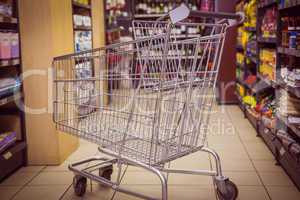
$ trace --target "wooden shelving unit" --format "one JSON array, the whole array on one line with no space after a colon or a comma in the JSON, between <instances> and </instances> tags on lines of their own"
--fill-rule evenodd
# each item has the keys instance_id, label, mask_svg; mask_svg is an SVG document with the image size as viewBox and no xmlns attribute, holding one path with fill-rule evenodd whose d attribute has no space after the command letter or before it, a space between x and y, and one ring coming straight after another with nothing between
<instances>
[{"instance_id":1,"label":"wooden shelving unit","mask_svg":"<svg viewBox=\"0 0 300 200\"><path fill-rule=\"evenodd\" d=\"M22 107L18 107L23 104L18 102L24 102L23 87L21 82L21 86L17 87L6 95L0 98L0 114L1 131L13 131L17 133L17 137L15 142L10 143L10 145L0 152L0 182L22 166L26 165L27 161L27 151L25 123L25 117ZM0 17L0 31L10 32L17 33L19 38L19 52L21 52L20 47L19 19L18 6L18 0L13 0L12 3L13 9L13 13L12 17ZM0 60L0 75L3 77L19 77L22 72L22 60L21 54L16 58L6 59ZM1 121L6 119L7 117L17 119L12 122L11 121L3 123L3 125ZM10 130L12 126L17 130Z\"/></svg>"}]
</instances>

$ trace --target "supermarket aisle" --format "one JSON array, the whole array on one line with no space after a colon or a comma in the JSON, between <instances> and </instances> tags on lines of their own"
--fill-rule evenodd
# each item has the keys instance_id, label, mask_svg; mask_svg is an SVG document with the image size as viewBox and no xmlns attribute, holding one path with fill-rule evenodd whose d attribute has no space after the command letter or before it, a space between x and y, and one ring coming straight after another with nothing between
<instances>
[{"instance_id":1,"label":"supermarket aisle","mask_svg":"<svg viewBox=\"0 0 300 200\"><path fill-rule=\"evenodd\" d=\"M237 106L224 106L226 107L215 106L213 115L211 121L211 131L208 137L208 145L220 153L223 165L224 173L232 179L238 186L240 192L239 199L244 200L252 199L261 200L280 200L284 199L295 200L300 199L300 193L280 167L274 165L274 161L273 157L267 148L260 139L256 137L256 132L247 121ZM73 194L73 189L71 186L73 174L68 171L67 164L73 161L93 155L97 153L96 145L81 140L80 149L76 152L62 165L58 167L44 166L23 168L16 173L0 185L0 193L1 200L11 199L15 200L32 199L54 200L59 198L66 200L80 199ZM211 177L183 175L170 175L169 180L169 190L170 200L177 200L202 199L211 200L216 199ZM158 196L160 191L159 182L154 176L140 169L129 167L123 179L123 183L126 187L135 189L150 194ZM177 167L181 167L189 165L192 168L209 168L213 167L212 161L205 153L196 153L174 162L172 166ZM110 189L104 188L93 182L93 192L90 192L90 187L88 187L87 193L84 199L92 200L111 199L112 193ZM136 199L123 194L117 193L114 199Z\"/></svg>"}]
</instances>

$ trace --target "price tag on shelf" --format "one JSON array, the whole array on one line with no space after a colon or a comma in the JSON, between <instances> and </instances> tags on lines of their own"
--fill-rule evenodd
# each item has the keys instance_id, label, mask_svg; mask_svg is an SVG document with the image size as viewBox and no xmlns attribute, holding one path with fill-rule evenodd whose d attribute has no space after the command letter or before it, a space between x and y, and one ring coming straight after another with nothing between
<instances>
[{"instance_id":1,"label":"price tag on shelf","mask_svg":"<svg viewBox=\"0 0 300 200\"><path fill-rule=\"evenodd\" d=\"M10 152L5 152L7 153L3 154L3 158L7 160L11 158L12 157L12 153Z\"/></svg>"},{"instance_id":2,"label":"price tag on shelf","mask_svg":"<svg viewBox=\"0 0 300 200\"><path fill-rule=\"evenodd\" d=\"M284 148L282 147L279 152L282 157L285 153L286 152Z\"/></svg>"}]
</instances>

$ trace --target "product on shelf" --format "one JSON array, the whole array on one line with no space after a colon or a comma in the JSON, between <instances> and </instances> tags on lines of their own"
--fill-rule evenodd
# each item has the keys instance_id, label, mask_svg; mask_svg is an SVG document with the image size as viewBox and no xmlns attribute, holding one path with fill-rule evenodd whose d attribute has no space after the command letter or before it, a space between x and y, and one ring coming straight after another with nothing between
<instances>
[{"instance_id":1,"label":"product on shelf","mask_svg":"<svg viewBox=\"0 0 300 200\"><path fill-rule=\"evenodd\" d=\"M300 50L300 18L299 16L295 17L291 16L286 16L288 17L282 17L281 22L282 20L282 37L281 46L287 48L295 49Z\"/></svg>"},{"instance_id":2,"label":"product on shelf","mask_svg":"<svg viewBox=\"0 0 300 200\"><path fill-rule=\"evenodd\" d=\"M17 139L16 132L6 132L4 133L0 133L0 153L4 152L6 149L16 142Z\"/></svg>"},{"instance_id":3,"label":"product on shelf","mask_svg":"<svg viewBox=\"0 0 300 200\"><path fill-rule=\"evenodd\" d=\"M0 59L7 59L18 58L19 56L19 40L18 33L2 32L0 32Z\"/></svg>"},{"instance_id":4,"label":"product on shelf","mask_svg":"<svg viewBox=\"0 0 300 200\"><path fill-rule=\"evenodd\" d=\"M92 49L92 32L90 31L75 31L75 51L78 52L87 50Z\"/></svg>"},{"instance_id":5,"label":"product on shelf","mask_svg":"<svg viewBox=\"0 0 300 200\"><path fill-rule=\"evenodd\" d=\"M89 5L90 4L89 0L73 0L74 2L85 5Z\"/></svg>"},{"instance_id":6,"label":"product on shelf","mask_svg":"<svg viewBox=\"0 0 300 200\"><path fill-rule=\"evenodd\" d=\"M299 160L300 156L300 145L296 140L292 138L290 134L283 130L279 130L276 134L278 139L280 140L285 150L289 152L291 156L292 156L297 160Z\"/></svg>"},{"instance_id":7,"label":"product on shelf","mask_svg":"<svg viewBox=\"0 0 300 200\"><path fill-rule=\"evenodd\" d=\"M256 26L257 16L256 18L257 12L257 0L250 0L248 4L247 2L244 7L245 7L244 12L245 10L246 22L245 20L244 24L246 27L250 27L255 28Z\"/></svg>"},{"instance_id":8,"label":"product on shelf","mask_svg":"<svg viewBox=\"0 0 300 200\"><path fill-rule=\"evenodd\" d=\"M300 87L300 70L298 69L293 69L289 70L286 66L285 68L281 68L281 77L286 84L293 87Z\"/></svg>"},{"instance_id":9,"label":"product on shelf","mask_svg":"<svg viewBox=\"0 0 300 200\"><path fill-rule=\"evenodd\" d=\"M278 15L277 7L273 6L265 11L262 21L261 30L261 36L265 38L274 38L276 37L277 27L277 13Z\"/></svg>"},{"instance_id":10,"label":"product on shelf","mask_svg":"<svg viewBox=\"0 0 300 200\"><path fill-rule=\"evenodd\" d=\"M12 10L12 5L7 3L0 2L0 16L11 17L12 17L12 12L13 8Z\"/></svg>"},{"instance_id":11,"label":"product on shelf","mask_svg":"<svg viewBox=\"0 0 300 200\"><path fill-rule=\"evenodd\" d=\"M246 63L249 64L255 62L256 64L257 60L257 45L256 36L255 34L251 34L249 38L249 40L246 44Z\"/></svg>"},{"instance_id":12,"label":"product on shelf","mask_svg":"<svg viewBox=\"0 0 300 200\"><path fill-rule=\"evenodd\" d=\"M265 78L269 80L275 80L276 74L276 51L277 50L264 48L260 50L260 60L259 71L261 75Z\"/></svg>"},{"instance_id":13,"label":"product on shelf","mask_svg":"<svg viewBox=\"0 0 300 200\"><path fill-rule=\"evenodd\" d=\"M257 102L256 103L256 98L255 97L250 95L245 95L247 96L244 96L242 100L243 100L243 103L251 107L252 108L254 108L255 107Z\"/></svg>"},{"instance_id":14,"label":"product on shelf","mask_svg":"<svg viewBox=\"0 0 300 200\"><path fill-rule=\"evenodd\" d=\"M299 0L279 0L279 4L281 8L287 7L291 6L298 5L300 4Z\"/></svg>"},{"instance_id":15,"label":"product on shelf","mask_svg":"<svg viewBox=\"0 0 300 200\"><path fill-rule=\"evenodd\" d=\"M86 16L75 14L73 16L74 25L77 26L91 27L91 18L90 16Z\"/></svg>"},{"instance_id":16,"label":"product on shelf","mask_svg":"<svg viewBox=\"0 0 300 200\"><path fill-rule=\"evenodd\" d=\"M236 56L237 62L239 65L243 65L245 56L241 53L237 53Z\"/></svg>"},{"instance_id":17,"label":"product on shelf","mask_svg":"<svg viewBox=\"0 0 300 200\"><path fill-rule=\"evenodd\" d=\"M118 26L118 18L123 17L128 17L129 15L129 14L125 7L126 3L126 1L124 0L107 0L106 3L106 9L107 17L106 15L108 29L112 28L110 27L114 27Z\"/></svg>"},{"instance_id":18,"label":"product on shelf","mask_svg":"<svg viewBox=\"0 0 300 200\"><path fill-rule=\"evenodd\" d=\"M275 117L276 109L276 103L275 99L273 95L268 95L264 97L260 97L260 99L257 103L255 109L255 111L268 118L273 118Z\"/></svg>"},{"instance_id":19,"label":"product on shelf","mask_svg":"<svg viewBox=\"0 0 300 200\"><path fill-rule=\"evenodd\" d=\"M13 94L14 91L18 90L21 84L19 80L20 79L14 78L0 78L0 97L5 97L9 95Z\"/></svg>"},{"instance_id":20,"label":"product on shelf","mask_svg":"<svg viewBox=\"0 0 300 200\"><path fill-rule=\"evenodd\" d=\"M212 0L201 0L201 5L200 10L207 11L213 11L214 9L214 1Z\"/></svg>"},{"instance_id":21,"label":"product on shelf","mask_svg":"<svg viewBox=\"0 0 300 200\"><path fill-rule=\"evenodd\" d=\"M299 118L299 123L300 121L300 100L296 97L285 90L283 89L280 90L279 101L279 105L278 112L281 116L288 117L293 117L295 121L295 118Z\"/></svg>"},{"instance_id":22,"label":"product on shelf","mask_svg":"<svg viewBox=\"0 0 300 200\"><path fill-rule=\"evenodd\" d=\"M257 80L257 77L254 75L248 75L245 80L245 83L249 85L250 85L250 86L255 84Z\"/></svg>"},{"instance_id":23,"label":"product on shelf","mask_svg":"<svg viewBox=\"0 0 300 200\"><path fill-rule=\"evenodd\" d=\"M240 84L237 83L237 91L239 95L239 96L243 97L247 94L246 93L245 87Z\"/></svg>"},{"instance_id":24,"label":"product on shelf","mask_svg":"<svg viewBox=\"0 0 300 200\"><path fill-rule=\"evenodd\" d=\"M166 13L173 9L176 5L175 3L175 6L173 2L167 2L165 3L152 1L144 0L141 1L139 1L136 3L135 12L137 14L161 14ZM179 5L179 2L178 3Z\"/></svg>"}]
</instances>

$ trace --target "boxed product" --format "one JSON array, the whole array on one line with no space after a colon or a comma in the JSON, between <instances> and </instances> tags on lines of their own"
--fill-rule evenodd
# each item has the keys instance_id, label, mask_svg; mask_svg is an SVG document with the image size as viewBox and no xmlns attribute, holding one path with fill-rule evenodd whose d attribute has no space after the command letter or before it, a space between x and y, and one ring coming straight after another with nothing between
<instances>
[{"instance_id":1,"label":"boxed product","mask_svg":"<svg viewBox=\"0 0 300 200\"><path fill-rule=\"evenodd\" d=\"M5 133L0 133L0 153L2 153L4 151L10 146L16 142L17 137L16 132L7 132Z\"/></svg>"}]
</instances>

